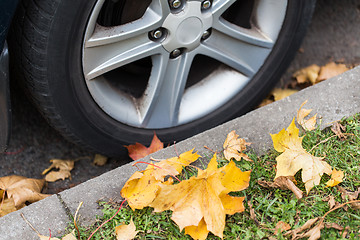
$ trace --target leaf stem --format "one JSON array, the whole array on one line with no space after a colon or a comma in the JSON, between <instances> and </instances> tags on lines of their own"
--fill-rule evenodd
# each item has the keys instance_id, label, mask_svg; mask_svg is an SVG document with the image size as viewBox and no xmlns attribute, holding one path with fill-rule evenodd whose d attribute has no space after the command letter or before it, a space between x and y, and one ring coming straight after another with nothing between
<instances>
[{"instance_id":1,"label":"leaf stem","mask_svg":"<svg viewBox=\"0 0 360 240\"><path fill-rule=\"evenodd\" d=\"M109 219L101 224L89 237L87 240L90 240L95 233L104 225L108 222L112 220L119 212L121 209L123 205L126 201L126 200L127 199L123 200L119 208L115 214Z\"/></svg>"}]
</instances>

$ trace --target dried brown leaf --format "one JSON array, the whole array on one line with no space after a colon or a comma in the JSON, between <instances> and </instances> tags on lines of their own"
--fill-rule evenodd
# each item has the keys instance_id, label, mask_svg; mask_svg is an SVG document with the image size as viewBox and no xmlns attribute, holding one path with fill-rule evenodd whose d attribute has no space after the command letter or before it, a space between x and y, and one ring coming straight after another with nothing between
<instances>
[{"instance_id":1,"label":"dried brown leaf","mask_svg":"<svg viewBox=\"0 0 360 240\"><path fill-rule=\"evenodd\" d=\"M307 99L305 102L303 102L300 108L297 112L297 121L300 126L305 130L310 131L314 130L316 125L316 118L317 114L316 114L312 117L306 120L305 119L310 113L313 110L311 109L302 109L302 107L307 103Z\"/></svg>"},{"instance_id":2,"label":"dried brown leaf","mask_svg":"<svg viewBox=\"0 0 360 240\"><path fill-rule=\"evenodd\" d=\"M303 195L303 193L294 183L294 177L288 177L280 176L273 181L275 182L259 181L258 180L259 185L260 185L267 188L279 188L283 190L288 190L292 191L295 195L297 199L301 199Z\"/></svg>"},{"instance_id":3,"label":"dried brown leaf","mask_svg":"<svg viewBox=\"0 0 360 240\"><path fill-rule=\"evenodd\" d=\"M226 139L223 145L224 151L224 155L227 160L231 160L233 158L237 160L238 162L242 158L248 161L253 161L244 153L242 152L246 150L246 146L248 146L252 143L248 143L243 139L238 137L240 136L235 133L235 129L228 134Z\"/></svg>"},{"instance_id":4,"label":"dried brown leaf","mask_svg":"<svg viewBox=\"0 0 360 240\"><path fill-rule=\"evenodd\" d=\"M108 158L107 157L100 154L96 154L93 161L93 164L97 166L104 166L107 162Z\"/></svg>"},{"instance_id":5,"label":"dried brown leaf","mask_svg":"<svg viewBox=\"0 0 360 240\"><path fill-rule=\"evenodd\" d=\"M341 64L337 64L333 62L331 62L323 66L322 66L320 70L319 75L316 80L316 82L324 81L325 80L336 76L349 70L350 69L345 66L347 65Z\"/></svg>"},{"instance_id":6,"label":"dried brown leaf","mask_svg":"<svg viewBox=\"0 0 360 240\"><path fill-rule=\"evenodd\" d=\"M319 74L320 68L318 65L314 64L312 65L307 67L299 70L294 73L293 76L294 77L295 77L298 83L298 84L302 84L307 83L315 84Z\"/></svg>"},{"instance_id":7,"label":"dried brown leaf","mask_svg":"<svg viewBox=\"0 0 360 240\"><path fill-rule=\"evenodd\" d=\"M295 93L299 91L298 90L292 89L284 89L277 88L273 89L271 93L274 97L274 100L277 101L278 101Z\"/></svg>"},{"instance_id":8,"label":"dried brown leaf","mask_svg":"<svg viewBox=\"0 0 360 240\"><path fill-rule=\"evenodd\" d=\"M343 200L347 200L348 199L350 201L357 200L358 197L360 193L360 186L357 191L354 192L348 191L343 188L339 186L337 186L337 189L342 193L341 195ZM358 202L354 203L350 203L351 208L355 209L356 210L360 210L360 203Z\"/></svg>"},{"instance_id":9,"label":"dried brown leaf","mask_svg":"<svg viewBox=\"0 0 360 240\"><path fill-rule=\"evenodd\" d=\"M282 233L280 232L286 231L290 229L291 229L291 227L288 223L281 221L279 221L276 225L275 229L274 234L277 234L278 232Z\"/></svg>"},{"instance_id":10,"label":"dried brown leaf","mask_svg":"<svg viewBox=\"0 0 360 240\"><path fill-rule=\"evenodd\" d=\"M70 172L74 167L74 161L72 160L65 160L57 159L53 159L49 161L52 162L51 166L43 171L42 174L47 174L45 178L46 181L50 182L54 182L61 179L62 180L64 180L66 178L71 178L71 174ZM53 169L53 168L58 169L60 170L58 171L53 171L49 173L49 171Z\"/></svg>"},{"instance_id":11,"label":"dried brown leaf","mask_svg":"<svg viewBox=\"0 0 360 240\"><path fill-rule=\"evenodd\" d=\"M348 137L342 132L346 130L345 126L341 125L339 122L335 122L332 126L331 129L332 133L333 131L339 139L342 140L346 139Z\"/></svg>"},{"instance_id":12,"label":"dried brown leaf","mask_svg":"<svg viewBox=\"0 0 360 240\"><path fill-rule=\"evenodd\" d=\"M10 198L14 200L15 207L18 209L24 206L25 202L29 202L32 203L50 196L46 194L41 194L41 191L45 182L43 179L33 179L20 176L13 175L11 176L0 177L0 189L5 190L7 194L8 198Z\"/></svg>"}]
</instances>

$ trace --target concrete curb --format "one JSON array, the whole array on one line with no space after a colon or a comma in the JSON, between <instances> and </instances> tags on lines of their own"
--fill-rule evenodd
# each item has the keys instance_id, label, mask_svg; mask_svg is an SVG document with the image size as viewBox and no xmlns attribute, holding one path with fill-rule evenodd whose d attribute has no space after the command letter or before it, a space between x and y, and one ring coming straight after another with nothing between
<instances>
[{"instance_id":1,"label":"concrete curb","mask_svg":"<svg viewBox=\"0 0 360 240\"><path fill-rule=\"evenodd\" d=\"M214 150L222 150L222 146L227 134L234 129L243 138L252 143L251 147L260 154L269 149L272 145L269 133L275 133L288 126L302 103L307 100L306 109L313 109L313 113L317 113L321 123L321 127L327 127L333 122L360 112L360 66L341 75L303 90L287 98L251 112L243 116L176 144L176 150L173 145L150 156L160 159L176 156L176 152L182 153L194 148L203 156L209 156L213 154L203 146L205 145ZM83 206L80 211L81 216L80 223L84 225L94 223L96 215L102 214L96 202L101 199L120 199L120 191L125 182L137 169L127 164L89 181L33 204L29 206L0 218L0 239L8 240L13 239L38 239L37 235L25 222L19 214L23 214L42 235L49 235L50 228L53 236L62 234L68 223L72 220L70 214L74 214L79 203L84 202ZM143 159L149 161L149 156Z\"/></svg>"}]
</instances>

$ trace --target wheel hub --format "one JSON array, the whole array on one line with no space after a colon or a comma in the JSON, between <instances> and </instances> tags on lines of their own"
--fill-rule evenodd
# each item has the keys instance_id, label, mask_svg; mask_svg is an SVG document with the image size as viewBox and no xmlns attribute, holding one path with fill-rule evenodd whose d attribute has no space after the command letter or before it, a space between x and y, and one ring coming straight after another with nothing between
<instances>
[{"instance_id":1,"label":"wheel hub","mask_svg":"<svg viewBox=\"0 0 360 240\"><path fill-rule=\"evenodd\" d=\"M212 14L209 12L201 10L201 2L195 1L189 1L183 10L177 13L170 13L166 18L162 26L164 28L168 30L168 35L162 44L165 49L169 52L171 52L175 49L184 48L190 51L194 49L200 45L202 34L208 29L212 26Z\"/></svg>"}]
</instances>

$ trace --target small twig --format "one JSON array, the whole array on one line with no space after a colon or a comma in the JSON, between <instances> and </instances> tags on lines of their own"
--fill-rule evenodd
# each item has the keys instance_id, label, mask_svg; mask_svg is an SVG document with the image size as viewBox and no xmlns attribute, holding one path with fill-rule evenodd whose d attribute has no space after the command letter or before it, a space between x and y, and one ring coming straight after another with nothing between
<instances>
[{"instance_id":1,"label":"small twig","mask_svg":"<svg viewBox=\"0 0 360 240\"><path fill-rule=\"evenodd\" d=\"M2 154L9 155L15 155L22 152L23 150L24 152L24 147L22 147L22 148L14 152L5 152Z\"/></svg>"},{"instance_id":2,"label":"small twig","mask_svg":"<svg viewBox=\"0 0 360 240\"><path fill-rule=\"evenodd\" d=\"M176 147L176 141L174 141L174 149L176 154L178 158L180 157Z\"/></svg>"},{"instance_id":3,"label":"small twig","mask_svg":"<svg viewBox=\"0 0 360 240\"><path fill-rule=\"evenodd\" d=\"M93 235L104 225L108 222L112 220L120 211L123 205L126 201L126 200L127 199L123 200L119 208L115 214L109 219L103 223L91 234L87 240L90 240Z\"/></svg>"},{"instance_id":4,"label":"small twig","mask_svg":"<svg viewBox=\"0 0 360 240\"><path fill-rule=\"evenodd\" d=\"M220 153L218 152L213 150L208 147L209 146L204 145L204 148L209 150L214 153Z\"/></svg>"},{"instance_id":5,"label":"small twig","mask_svg":"<svg viewBox=\"0 0 360 240\"><path fill-rule=\"evenodd\" d=\"M35 232L40 236L41 235L32 225L25 217L23 214L24 213L20 213L21 216L27 224L31 227L34 232Z\"/></svg>"},{"instance_id":6,"label":"small twig","mask_svg":"<svg viewBox=\"0 0 360 240\"><path fill-rule=\"evenodd\" d=\"M154 164L142 161L138 161L136 162L131 166L135 166L139 163L141 163L153 166L160 169L167 171L167 170L160 167ZM168 174L170 175L174 178L180 182L182 181L174 175L172 174Z\"/></svg>"},{"instance_id":7,"label":"small twig","mask_svg":"<svg viewBox=\"0 0 360 240\"><path fill-rule=\"evenodd\" d=\"M77 223L77 216L80 209L83 203L84 202L80 202L80 203L75 213L74 220L74 225L77 231L78 235L78 239L80 239L80 232L79 230L76 221Z\"/></svg>"},{"instance_id":8,"label":"small twig","mask_svg":"<svg viewBox=\"0 0 360 240\"><path fill-rule=\"evenodd\" d=\"M336 137L338 136L336 135L332 135L334 136L331 136L327 138L326 139L321 141L311 148L308 152L310 152L315 149L315 148L321 144L326 142L330 140L331 138ZM344 135L353 135L355 134L348 133L344 133Z\"/></svg>"}]
</instances>

